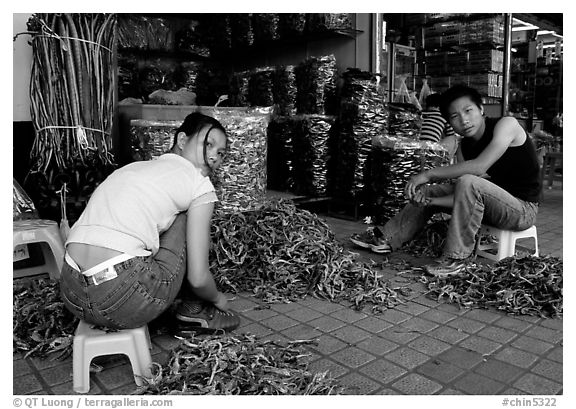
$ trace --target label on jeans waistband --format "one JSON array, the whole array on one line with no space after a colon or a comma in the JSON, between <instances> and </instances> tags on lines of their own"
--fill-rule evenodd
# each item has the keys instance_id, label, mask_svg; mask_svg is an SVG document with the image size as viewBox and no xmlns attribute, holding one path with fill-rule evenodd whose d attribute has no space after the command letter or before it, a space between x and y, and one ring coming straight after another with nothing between
<instances>
[{"instance_id":1,"label":"label on jeans waistband","mask_svg":"<svg viewBox=\"0 0 576 409\"><path fill-rule=\"evenodd\" d=\"M118 275L114 268L114 266L109 266L103 270L99 271L89 277L93 280L93 281L95 285L98 285L105 282L110 280L116 278Z\"/></svg>"}]
</instances>

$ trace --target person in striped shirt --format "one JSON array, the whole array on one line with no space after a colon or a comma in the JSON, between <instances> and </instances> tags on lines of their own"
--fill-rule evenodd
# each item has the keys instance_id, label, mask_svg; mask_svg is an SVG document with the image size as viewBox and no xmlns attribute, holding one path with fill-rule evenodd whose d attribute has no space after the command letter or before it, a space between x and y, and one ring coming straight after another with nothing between
<instances>
[{"instance_id":1,"label":"person in striped shirt","mask_svg":"<svg viewBox=\"0 0 576 409\"><path fill-rule=\"evenodd\" d=\"M444 146L450 153L451 158L453 156L457 148L457 141L455 132L448 122L443 118L440 112L440 108L441 94L435 93L429 95L425 100L426 109L422 113L422 125L419 139L423 141L437 142Z\"/></svg>"}]
</instances>

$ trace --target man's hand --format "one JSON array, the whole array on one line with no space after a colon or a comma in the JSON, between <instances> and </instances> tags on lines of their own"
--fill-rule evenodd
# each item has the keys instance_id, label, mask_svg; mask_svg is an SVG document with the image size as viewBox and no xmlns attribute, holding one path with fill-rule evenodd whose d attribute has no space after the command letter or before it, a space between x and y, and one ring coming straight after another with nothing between
<instances>
[{"instance_id":1,"label":"man's hand","mask_svg":"<svg viewBox=\"0 0 576 409\"><path fill-rule=\"evenodd\" d=\"M417 206L422 207L429 205L431 201L431 199L426 196L423 192L422 189L417 189L416 193L410 201L411 201L411 203Z\"/></svg>"},{"instance_id":2,"label":"man's hand","mask_svg":"<svg viewBox=\"0 0 576 409\"><path fill-rule=\"evenodd\" d=\"M427 176L426 172L422 172L412 177L407 184L404 192L405 196L408 200L413 201L417 200L416 197L418 190L417 188L421 185L429 182L430 178Z\"/></svg>"}]
</instances>

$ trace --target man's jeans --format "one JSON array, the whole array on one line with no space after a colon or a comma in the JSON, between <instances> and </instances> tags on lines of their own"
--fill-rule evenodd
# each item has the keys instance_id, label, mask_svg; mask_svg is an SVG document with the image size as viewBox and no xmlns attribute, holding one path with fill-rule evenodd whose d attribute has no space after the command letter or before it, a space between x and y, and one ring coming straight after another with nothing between
<instances>
[{"instance_id":1,"label":"man's jeans","mask_svg":"<svg viewBox=\"0 0 576 409\"><path fill-rule=\"evenodd\" d=\"M463 175L452 184L436 184L423 186L428 197L439 197L454 194L454 204L451 214L446 241L443 251L443 256L458 259L463 259L471 256L474 250L476 237L482 223L498 228L507 230L520 231L528 228L535 224L538 210L538 204L521 200L484 178L471 175ZM435 213L450 210L437 207L419 207L408 203L399 213L387 222L383 228L384 238L388 240L393 249L398 249L406 242L414 238L417 233L424 227L428 219Z\"/></svg>"},{"instance_id":2,"label":"man's jeans","mask_svg":"<svg viewBox=\"0 0 576 409\"><path fill-rule=\"evenodd\" d=\"M160 247L156 255L145 257L135 257L116 265L115 269L118 274L116 278L97 285L88 285L82 274L65 262L63 266L60 280L61 296L65 305L75 316L92 324L118 329L139 327L153 320L166 310L174 301L182 285L186 270L186 213L181 213L176 218L171 227L160 236Z\"/></svg>"}]
</instances>

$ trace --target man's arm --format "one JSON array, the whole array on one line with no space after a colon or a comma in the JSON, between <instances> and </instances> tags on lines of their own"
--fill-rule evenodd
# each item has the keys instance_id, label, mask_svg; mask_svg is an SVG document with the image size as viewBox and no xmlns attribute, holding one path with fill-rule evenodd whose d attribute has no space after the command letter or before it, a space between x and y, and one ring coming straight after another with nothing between
<instances>
[{"instance_id":1,"label":"man's arm","mask_svg":"<svg viewBox=\"0 0 576 409\"><path fill-rule=\"evenodd\" d=\"M515 118L509 117L503 117L496 125L494 131L494 137L488 146L475 158L447 166L434 168L421 173L413 177L408 183L405 190L406 195L409 199L413 197L418 186L433 181L457 178L465 174L470 174L480 176L485 175L488 169L502 156L509 146L519 144L520 139L526 134Z\"/></svg>"}]
</instances>

